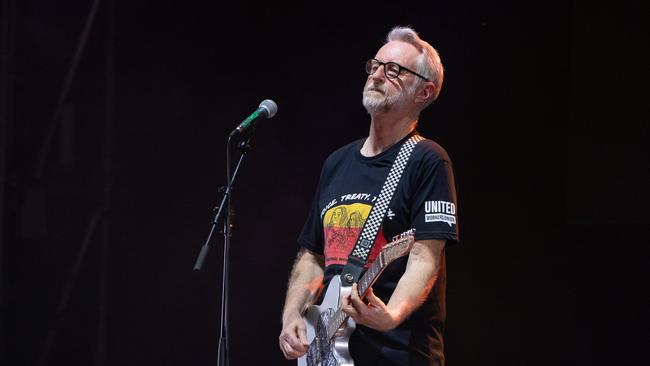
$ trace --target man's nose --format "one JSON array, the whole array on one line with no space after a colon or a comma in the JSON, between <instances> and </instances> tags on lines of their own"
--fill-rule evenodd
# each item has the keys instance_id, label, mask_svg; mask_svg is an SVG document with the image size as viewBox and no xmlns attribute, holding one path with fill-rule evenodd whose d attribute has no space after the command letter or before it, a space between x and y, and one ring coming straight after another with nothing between
<instances>
[{"instance_id":1,"label":"man's nose","mask_svg":"<svg viewBox=\"0 0 650 366\"><path fill-rule=\"evenodd\" d=\"M369 73L369 78L371 78L377 80L384 80L385 76L383 68L383 65L379 65L370 75Z\"/></svg>"}]
</instances>

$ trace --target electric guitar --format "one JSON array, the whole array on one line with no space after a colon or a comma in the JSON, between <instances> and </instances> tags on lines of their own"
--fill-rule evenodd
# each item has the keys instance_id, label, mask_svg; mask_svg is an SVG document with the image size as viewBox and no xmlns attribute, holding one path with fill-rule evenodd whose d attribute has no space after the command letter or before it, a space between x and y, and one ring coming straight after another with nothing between
<instances>
[{"instance_id":1,"label":"electric guitar","mask_svg":"<svg viewBox=\"0 0 650 366\"><path fill-rule=\"evenodd\" d=\"M321 305L312 305L306 311L303 317L306 323L307 331L307 338L310 343L307 353L298 359L298 366L353 366L354 362L349 354L348 343L350 337L355 328L355 322L341 310L342 299L350 295L351 286L341 286L341 280L339 275L332 277ZM410 250L414 242L415 229L411 229L393 238L393 241L385 246L370 267L358 281L358 290L360 297L364 298L368 290L387 266L395 260L407 254Z\"/></svg>"}]
</instances>

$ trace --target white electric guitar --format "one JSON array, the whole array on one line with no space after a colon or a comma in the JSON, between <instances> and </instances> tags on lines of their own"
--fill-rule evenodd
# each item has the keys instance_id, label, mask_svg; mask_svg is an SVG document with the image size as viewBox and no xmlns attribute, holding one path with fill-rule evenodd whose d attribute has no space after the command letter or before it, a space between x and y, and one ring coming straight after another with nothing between
<instances>
[{"instance_id":1,"label":"white electric guitar","mask_svg":"<svg viewBox=\"0 0 650 366\"><path fill-rule=\"evenodd\" d=\"M354 363L349 353L348 346L349 339L355 328L355 322L341 310L341 300L350 294L351 287L341 285L340 275L332 277L321 305L313 305L308 308L303 316L307 327L307 337L310 344L307 353L298 359L298 366L352 366ZM393 238L393 241L385 246L370 267L364 274L358 282L358 291L363 299L369 289L388 264L405 255L409 252L414 242L415 229L412 229Z\"/></svg>"}]
</instances>

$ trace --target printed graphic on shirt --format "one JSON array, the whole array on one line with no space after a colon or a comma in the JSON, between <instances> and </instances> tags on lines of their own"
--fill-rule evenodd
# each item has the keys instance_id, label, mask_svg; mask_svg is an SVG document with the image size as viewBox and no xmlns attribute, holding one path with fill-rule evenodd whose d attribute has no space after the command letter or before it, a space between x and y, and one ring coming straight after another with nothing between
<instances>
[{"instance_id":1,"label":"printed graphic on shirt","mask_svg":"<svg viewBox=\"0 0 650 366\"><path fill-rule=\"evenodd\" d=\"M455 215L456 211L454 203L446 201L425 201L425 222L443 222L447 223L450 227L454 224L456 224L456 219Z\"/></svg>"},{"instance_id":2,"label":"printed graphic on shirt","mask_svg":"<svg viewBox=\"0 0 650 366\"><path fill-rule=\"evenodd\" d=\"M325 256L325 265L339 264L344 265L347 261L348 257L358 238L361 230L370 213L372 205L364 203L351 203L353 204L331 206L325 213L323 217L323 222L325 242L324 252ZM386 243L383 233L381 229L371 252L366 266L370 265Z\"/></svg>"}]
</instances>

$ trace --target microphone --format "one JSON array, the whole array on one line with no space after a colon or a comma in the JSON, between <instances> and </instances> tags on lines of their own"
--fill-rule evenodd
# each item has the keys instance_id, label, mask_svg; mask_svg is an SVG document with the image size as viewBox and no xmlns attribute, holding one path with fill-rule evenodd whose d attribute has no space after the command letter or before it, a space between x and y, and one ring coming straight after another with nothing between
<instances>
[{"instance_id":1,"label":"microphone","mask_svg":"<svg viewBox=\"0 0 650 366\"><path fill-rule=\"evenodd\" d=\"M230 137L234 136L238 134L242 134L248 130L254 127L259 120L266 118L272 118L277 112L277 104L273 100L267 99L261 102L257 110L252 113L231 132Z\"/></svg>"}]
</instances>

